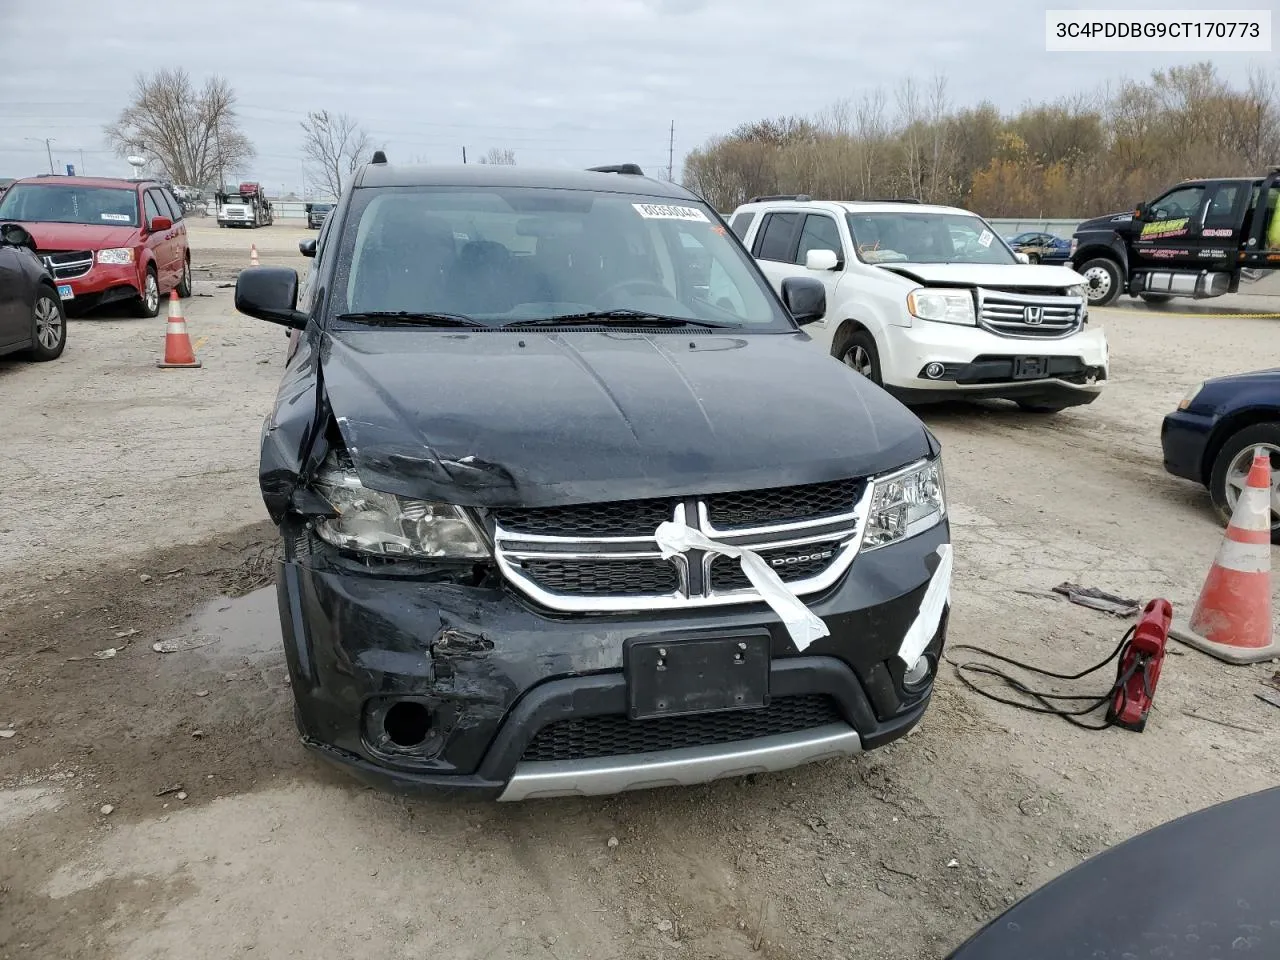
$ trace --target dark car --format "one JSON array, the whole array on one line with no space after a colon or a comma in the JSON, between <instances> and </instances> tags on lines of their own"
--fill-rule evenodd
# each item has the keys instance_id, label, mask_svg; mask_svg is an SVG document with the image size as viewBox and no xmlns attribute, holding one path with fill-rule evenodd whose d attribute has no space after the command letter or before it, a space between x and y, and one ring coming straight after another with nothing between
<instances>
[{"instance_id":1,"label":"dark car","mask_svg":"<svg viewBox=\"0 0 1280 960\"><path fill-rule=\"evenodd\" d=\"M622 165L605 172L538 171L502 166L402 168L375 157L349 184L318 239L301 245L315 259L300 302L296 271L253 267L237 278L239 311L302 330L262 436L260 480L265 503L283 538L277 581L285 648L303 743L372 782L401 789L467 790L502 799L605 793L774 770L877 747L905 734L924 714L945 638L951 556L938 443L907 407L813 346L801 328L826 310L821 282L797 277L782 283L781 300L714 211L691 193Z\"/></svg>"},{"instance_id":2,"label":"dark car","mask_svg":"<svg viewBox=\"0 0 1280 960\"><path fill-rule=\"evenodd\" d=\"M307 203L305 207L308 226L311 229L320 229L334 205L330 203Z\"/></svg>"},{"instance_id":3,"label":"dark car","mask_svg":"<svg viewBox=\"0 0 1280 960\"><path fill-rule=\"evenodd\" d=\"M1229 518L1244 485L1257 446L1268 450L1272 463L1272 543L1280 543L1280 442L1280 368L1206 380L1190 389L1175 411L1164 417L1161 434L1164 466L1168 473L1203 484L1224 521Z\"/></svg>"},{"instance_id":4,"label":"dark car","mask_svg":"<svg viewBox=\"0 0 1280 960\"><path fill-rule=\"evenodd\" d=\"M4 222L0 227L0 355L23 351L31 360L44 361L56 359L64 350L66 338L65 315L54 278L46 263L36 255L34 241L23 226Z\"/></svg>"},{"instance_id":5,"label":"dark car","mask_svg":"<svg viewBox=\"0 0 1280 960\"><path fill-rule=\"evenodd\" d=\"M1024 232L1009 239L1008 242L1015 252L1026 254L1031 263L1063 264L1069 259L1071 250L1071 241L1046 232Z\"/></svg>"},{"instance_id":6,"label":"dark car","mask_svg":"<svg viewBox=\"0 0 1280 960\"><path fill-rule=\"evenodd\" d=\"M1168 960L1204 960L1237 956L1280 958L1280 900L1274 880L1279 847L1266 828L1280 813L1280 788L1272 788L1199 811L1155 828L1108 849L1047 884L986 925L947 960L1063 960L1149 958Z\"/></svg>"},{"instance_id":7,"label":"dark car","mask_svg":"<svg viewBox=\"0 0 1280 960\"><path fill-rule=\"evenodd\" d=\"M174 289L183 298L191 296L190 252L182 207L168 189L158 181L56 176L39 176L16 181L0 200L0 220L19 221L35 239L40 255L50 263L61 298L72 312L81 312L112 302L129 301L139 317L156 317L162 301Z\"/></svg>"}]
</instances>

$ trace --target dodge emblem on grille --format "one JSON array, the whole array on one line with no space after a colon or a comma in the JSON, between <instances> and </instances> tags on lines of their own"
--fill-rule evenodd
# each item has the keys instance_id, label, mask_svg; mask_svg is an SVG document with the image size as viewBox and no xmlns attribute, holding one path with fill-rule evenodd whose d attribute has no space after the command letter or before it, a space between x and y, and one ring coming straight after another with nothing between
<instances>
[{"instance_id":1,"label":"dodge emblem on grille","mask_svg":"<svg viewBox=\"0 0 1280 960\"><path fill-rule=\"evenodd\" d=\"M1024 320L1029 325L1038 325L1042 323L1043 317L1043 308L1039 306L1026 306L1024 309Z\"/></svg>"},{"instance_id":2,"label":"dodge emblem on grille","mask_svg":"<svg viewBox=\"0 0 1280 960\"><path fill-rule=\"evenodd\" d=\"M814 553L782 558L776 558L769 561L771 566L778 567L783 567L788 565L817 560L828 559L833 555L834 551L829 550Z\"/></svg>"}]
</instances>

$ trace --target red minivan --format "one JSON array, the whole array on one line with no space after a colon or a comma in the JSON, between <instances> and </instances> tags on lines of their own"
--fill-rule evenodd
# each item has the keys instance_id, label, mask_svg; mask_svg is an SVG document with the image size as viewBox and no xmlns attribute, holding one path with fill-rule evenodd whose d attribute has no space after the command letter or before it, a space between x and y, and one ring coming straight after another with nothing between
<instances>
[{"instance_id":1,"label":"red minivan","mask_svg":"<svg viewBox=\"0 0 1280 960\"><path fill-rule=\"evenodd\" d=\"M51 268L68 312L80 313L101 305L122 300L132 301L137 316L155 317L163 298L174 288L183 299L191 294L190 252L181 206L163 184L149 180L44 175L15 181L0 199L0 222L20 222L36 241L38 253Z\"/></svg>"}]
</instances>

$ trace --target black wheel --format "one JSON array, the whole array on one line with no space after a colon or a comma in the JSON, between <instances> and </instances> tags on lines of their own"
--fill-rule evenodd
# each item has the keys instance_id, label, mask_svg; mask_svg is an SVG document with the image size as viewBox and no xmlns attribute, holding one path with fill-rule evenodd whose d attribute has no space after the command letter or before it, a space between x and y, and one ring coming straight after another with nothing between
<instances>
[{"instance_id":1,"label":"black wheel","mask_svg":"<svg viewBox=\"0 0 1280 960\"><path fill-rule=\"evenodd\" d=\"M65 348L66 336L66 321L62 302L55 292L42 286L38 292L32 312L33 316L32 346L28 352L29 359L39 362L51 361L59 357Z\"/></svg>"},{"instance_id":2,"label":"black wheel","mask_svg":"<svg viewBox=\"0 0 1280 960\"><path fill-rule=\"evenodd\" d=\"M1018 405L1024 412L1048 415L1056 414L1067 408L1063 405L1038 403L1028 401L1017 401Z\"/></svg>"},{"instance_id":3,"label":"black wheel","mask_svg":"<svg viewBox=\"0 0 1280 960\"><path fill-rule=\"evenodd\" d=\"M1085 277L1087 297L1090 306L1106 306L1115 301L1122 292L1123 280L1119 265L1114 261L1107 258L1095 258L1085 263L1078 271Z\"/></svg>"},{"instance_id":4,"label":"black wheel","mask_svg":"<svg viewBox=\"0 0 1280 960\"><path fill-rule=\"evenodd\" d=\"M1209 492L1214 505L1224 522L1229 520L1245 484L1252 462L1255 448L1262 447L1270 455L1272 468L1271 507L1271 541L1280 544L1280 423L1272 422L1258 424L1242 429L1227 439L1215 456L1210 475Z\"/></svg>"},{"instance_id":5,"label":"black wheel","mask_svg":"<svg viewBox=\"0 0 1280 960\"><path fill-rule=\"evenodd\" d=\"M161 300L156 271L154 266L148 266L145 276L143 291L135 301L134 311L136 316L144 318L155 318L158 314Z\"/></svg>"},{"instance_id":6,"label":"black wheel","mask_svg":"<svg viewBox=\"0 0 1280 960\"><path fill-rule=\"evenodd\" d=\"M878 351L873 337L866 329L855 328L842 333L833 346L832 355L851 368L876 384L883 386Z\"/></svg>"},{"instance_id":7,"label":"black wheel","mask_svg":"<svg viewBox=\"0 0 1280 960\"><path fill-rule=\"evenodd\" d=\"M184 263L180 280L176 288L179 298L184 299L189 298L192 294L192 279L189 259L184 259Z\"/></svg>"}]
</instances>

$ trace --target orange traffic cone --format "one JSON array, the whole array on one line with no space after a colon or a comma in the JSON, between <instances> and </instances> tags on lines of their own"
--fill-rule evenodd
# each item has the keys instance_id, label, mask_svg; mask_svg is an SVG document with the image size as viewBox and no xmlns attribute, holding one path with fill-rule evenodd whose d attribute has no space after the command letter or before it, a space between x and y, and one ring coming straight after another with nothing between
<instances>
[{"instance_id":1,"label":"orange traffic cone","mask_svg":"<svg viewBox=\"0 0 1280 960\"><path fill-rule=\"evenodd\" d=\"M1273 636L1271 592L1271 521L1270 458L1266 450L1259 448L1228 525L1222 545L1210 570L1189 622L1175 622L1169 636L1231 664L1255 663L1280 655L1280 648Z\"/></svg>"},{"instance_id":2,"label":"orange traffic cone","mask_svg":"<svg viewBox=\"0 0 1280 960\"><path fill-rule=\"evenodd\" d=\"M260 265L256 244L251 244L250 259L250 264L252 267L256 267Z\"/></svg>"},{"instance_id":3,"label":"orange traffic cone","mask_svg":"<svg viewBox=\"0 0 1280 960\"><path fill-rule=\"evenodd\" d=\"M197 368L202 366L201 362L197 359L187 332L184 318L181 313L178 295L175 289L170 296L170 304L165 343L165 353L163 359L157 361L157 366L163 368L179 367L190 368Z\"/></svg>"}]
</instances>

